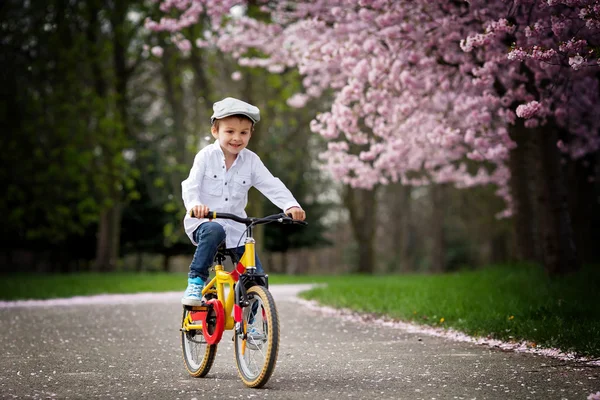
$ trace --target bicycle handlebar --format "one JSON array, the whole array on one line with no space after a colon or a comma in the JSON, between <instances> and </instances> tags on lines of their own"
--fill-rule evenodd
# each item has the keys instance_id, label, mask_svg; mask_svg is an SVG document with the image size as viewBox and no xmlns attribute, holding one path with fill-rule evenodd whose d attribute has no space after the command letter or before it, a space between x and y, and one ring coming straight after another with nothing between
<instances>
[{"instance_id":1,"label":"bicycle handlebar","mask_svg":"<svg viewBox=\"0 0 600 400\"><path fill-rule=\"evenodd\" d=\"M209 210L206 218L211 219L229 219L247 225L247 226L265 224L273 222L285 223L303 225L305 226L309 224L304 221L292 219L288 214L282 213L275 214L260 218L253 218L255 217L246 218L240 217L234 214L218 212ZM193 210L191 210L190 215L193 219Z\"/></svg>"}]
</instances>

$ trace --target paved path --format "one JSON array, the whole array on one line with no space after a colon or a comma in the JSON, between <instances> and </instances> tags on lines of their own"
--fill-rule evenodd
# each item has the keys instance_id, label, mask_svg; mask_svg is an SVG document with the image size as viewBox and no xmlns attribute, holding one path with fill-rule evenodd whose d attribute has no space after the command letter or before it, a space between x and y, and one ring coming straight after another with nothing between
<instances>
[{"instance_id":1,"label":"paved path","mask_svg":"<svg viewBox=\"0 0 600 400\"><path fill-rule=\"evenodd\" d=\"M216 362L208 376L202 379L188 377L183 365L178 328L181 316L178 293L137 296L99 297L94 300L74 300L79 304L31 302L10 306L0 303L0 398L115 399L309 399L313 400L370 399L586 399L589 394L600 390L600 368L570 363L534 355L505 352L481 346L411 333L392 327L377 327L327 315L295 303L293 294L303 287L297 286L272 286L280 314L282 339L277 367L267 387L259 390L246 388L237 376L230 333L226 332L218 351Z\"/></svg>"}]
</instances>

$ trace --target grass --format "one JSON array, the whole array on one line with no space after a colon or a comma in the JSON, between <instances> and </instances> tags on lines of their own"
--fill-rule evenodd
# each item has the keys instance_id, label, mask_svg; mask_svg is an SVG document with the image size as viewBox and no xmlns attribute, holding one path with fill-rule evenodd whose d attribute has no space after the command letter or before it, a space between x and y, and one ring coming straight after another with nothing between
<instances>
[{"instance_id":1,"label":"grass","mask_svg":"<svg viewBox=\"0 0 600 400\"><path fill-rule=\"evenodd\" d=\"M316 288L302 294L304 298L316 300L323 304L341 308L348 308L363 312L384 315L397 319L435 326L451 327L474 336L486 336L506 340L526 340L542 347L551 347L593 357L600 357L600 307L598 301L598 289L600 285L600 269L590 267L574 276L550 279L536 266L496 266L481 270L438 275L370 276L361 277L353 276L341 277L330 281L327 288Z\"/></svg>"},{"instance_id":2,"label":"grass","mask_svg":"<svg viewBox=\"0 0 600 400\"><path fill-rule=\"evenodd\" d=\"M183 273L124 273L78 273L74 274L6 275L0 275L0 300L39 299L62 298L67 297L88 295L148 292L184 291L187 284L187 275ZM270 284L313 282L322 282L324 278L314 277L301 277L281 275L269 275Z\"/></svg>"},{"instance_id":3,"label":"grass","mask_svg":"<svg viewBox=\"0 0 600 400\"><path fill-rule=\"evenodd\" d=\"M440 275L332 276L298 276L270 275L270 284L315 282L328 283L327 287L316 288L302 294L306 299L313 299L330 306L350 309L433 326L451 327L475 336L488 336L505 340L526 340L542 347L552 347L594 357L600 357L600 309L598 301L598 289L600 285L600 269L590 267L573 276L550 280L539 268L531 266L494 266L482 270ZM183 291L186 284L186 274L147 273L143 274L125 273L102 274L85 273L65 275L16 275L0 276L0 300L36 298L41 299L105 293L122 293L172 291Z\"/></svg>"}]
</instances>

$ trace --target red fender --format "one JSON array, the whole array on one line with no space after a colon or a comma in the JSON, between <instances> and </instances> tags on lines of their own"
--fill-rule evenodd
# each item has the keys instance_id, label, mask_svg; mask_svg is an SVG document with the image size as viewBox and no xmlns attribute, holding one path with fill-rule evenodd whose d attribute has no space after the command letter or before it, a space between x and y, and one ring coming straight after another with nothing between
<instances>
[{"instance_id":1,"label":"red fender","mask_svg":"<svg viewBox=\"0 0 600 400\"><path fill-rule=\"evenodd\" d=\"M209 313L208 312L204 314L202 322L202 326L203 334L208 344L217 344L221 340L224 330L225 320L225 316L223 307L221 302L217 299L212 299L207 302L207 305L212 306L216 317L216 321L212 335L208 331L208 325L206 319Z\"/></svg>"}]
</instances>

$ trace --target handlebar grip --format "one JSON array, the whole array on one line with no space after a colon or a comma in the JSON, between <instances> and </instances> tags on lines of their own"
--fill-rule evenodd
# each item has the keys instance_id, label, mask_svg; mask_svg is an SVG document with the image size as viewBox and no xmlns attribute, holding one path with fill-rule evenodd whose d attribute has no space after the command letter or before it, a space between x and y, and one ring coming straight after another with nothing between
<instances>
[{"instance_id":1,"label":"handlebar grip","mask_svg":"<svg viewBox=\"0 0 600 400\"><path fill-rule=\"evenodd\" d=\"M290 218L292 218L292 219L291 223L294 224L302 225L305 226L309 224L305 221L293 219L292 214L290 213L286 213L285 215Z\"/></svg>"},{"instance_id":2,"label":"handlebar grip","mask_svg":"<svg viewBox=\"0 0 600 400\"><path fill-rule=\"evenodd\" d=\"M218 218L217 217L217 213L215 211L211 211L209 210L206 217L203 218L214 219ZM194 214L193 209L191 209L189 213L189 216L193 218L195 217Z\"/></svg>"}]
</instances>

